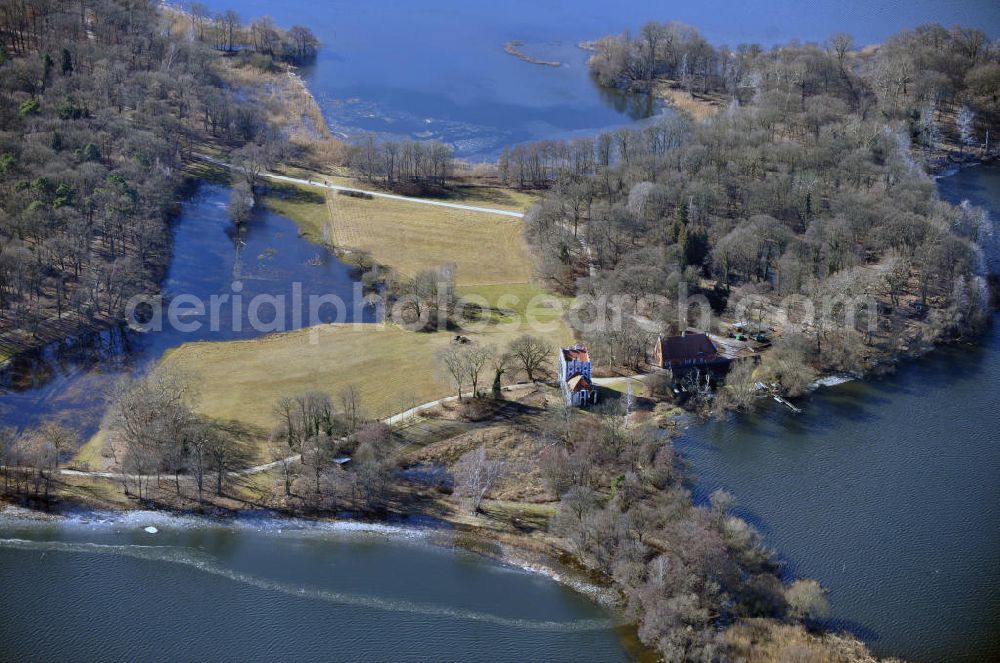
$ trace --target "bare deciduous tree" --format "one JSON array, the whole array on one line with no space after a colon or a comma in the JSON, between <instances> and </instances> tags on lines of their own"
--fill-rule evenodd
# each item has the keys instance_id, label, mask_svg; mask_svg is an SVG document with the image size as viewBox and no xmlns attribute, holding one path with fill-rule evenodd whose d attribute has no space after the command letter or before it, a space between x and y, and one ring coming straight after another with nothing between
<instances>
[{"instance_id":1,"label":"bare deciduous tree","mask_svg":"<svg viewBox=\"0 0 1000 663\"><path fill-rule=\"evenodd\" d=\"M830 39L830 47L838 63L840 70L844 72L845 66L845 61L853 46L854 41L852 36L846 33L841 32L833 35Z\"/></svg>"},{"instance_id":2,"label":"bare deciduous tree","mask_svg":"<svg viewBox=\"0 0 1000 663\"><path fill-rule=\"evenodd\" d=\"M475 343L471 343L463 346L462 351L464 355L464 362L466 374L475 398L480 398L479 386L482 374L491 359L491 353L489 348Z\"/></svg>"},{"instance_id":3,"label":"bare deciduous tree","mask_svg":"<svg viewBox=\"0 0 1000 663\"><path fill-rule=\"evenodd\" d=\"M210 468L216 473L216 495L221 497L225 488L226 479L233 470L248 464L252 456L251 441L254 435L243 425L234 421L213 421L207 426L206 435L205 451L210 461Z\"/></svg>"},{"instance_id":4,"label":"bare deciduous tree","mask_svg":"<svg viewBox=\"0 0 1000 663\"><path fill-rule=\"evenodd\" d=\"M285 430L279 427L272 431L269 441L268 449L270 460L278 464L281 469L283 484L283 493L285 497L291 496L292 478L291 470L293 461L293 457L296 452L289 444L289 438Z\"/></svg>"},{"instance_id":5,"label":"bare deciduous tree","mask_svg":"<svg viewBox=\"0 0 1000 663\"><path fill-rule=\"evenodd\" d=\"M357 448L353 456L354 471L357 485L367 508L377 510L384 508L395 466L394 447L389 426L380 422L365 424L356 434Z\"/></svg>"},{"instance_id":6,"label":"bare deciduous tree","mask_svg":"<svg viewBox=\"0 0 1000 663\"><path fill-rule=\"evenodd\" d=\"M123 381L116 386L111 395L111 429L122 449L123 481L127 493L129 477L135 482L138 496L142 499L149 475L155 473L158 481L162 467L179 474L185 430L193 422L192 408L197 396L191 382L179 374L158 371L133 381Z\"/></svg>"},{"instance_id":7,"label":"bare deciduous tree","mask_svg":"<svg viewBox=\"0 0 1000 663\"><path fill-rule=\"evenodd\" d=\"M500 351L494 346L487 346L487 351L489 355L489 362L494 375L492 386L492 394L495 399L500 399L502 396L502 379L509 369L513 357L507 352Z\"/></svg>"},{"instance_id":8,"label":"bare deciduous tree","mask_svg":"<svg viewBox=\"0 0 1000 663\"><path fill-rule=\"evenodd\" d=\"M551 344L539 337L528 335L522 335L510 343L509 353L525 372L529 381L533 381L545 370L552 358L553 350Z\"/></svg>"},{"instance_id":9,"label":"bare deciduous tree","mask_svg":"<svg viewBox=\"0 0 1000 663\"><path fill-rule=\"evenodd\" d=\"M347 428L347 433L353 433L358 430L364 419L364 415L361 404L359 390L355 384L349 384L338 392L338 399L343 420Z\"/></svg>"},{"instance_id":10,"label":"bare deciduous tree","mask_svg":"<svg viewBox=\"0 0 1000 663\"><path fill-rule=\"evenodd\" d=\"M457 492L468 499L473 513L480 513L482 501L489 492L504 475L507 467L505 461L501 459L490 459L486 453L485 447L482 446L465 454L460 458L454 467L454 472Z\"/></svg>"},{"instance_id":11,"label":"bare deciduous tree","mask_svg":"<svg viewBox=\"0 0 1000 663\"><path fill-rule=\"evenodd\" d=\"M75 431L64 426L59 423L50 421L42 424L39 429L39 433L52 447L54 454L54 463L56 468L58 468L61 458L68 452L76 449L79 445L79 436Z\"/></svg>"},{"instance_id":12,"label":"bare deciduous tree","mask_svg":"<svg viewBox=\"0 0 1000 663\"><path fill-rule=\"evenodd\" d=\"M275 162L275 147L269 143L263 142L259 143L249 143L233 152L232 159L242 174L246 184L252 192L256 186L260 177Z\"/></svg>"},{"instance_id":13,"label":"bare deciduous tree","mask_svg":"<svg viewBox=\"0 0 1000 663\"><path fill-rule=\"evenodd\" d=\"M757 393L754 375L754 361L745 359L733 363L728 372L725 379L725 384L720 394L720 398L724 401L723 406L745 411L753 408Z\"/></svg>"},{"instance_id":14,"label":"bare deciduous tree","mask_svg":"<svg viewBox=\"0 0 1000 663\"><path fill-rule=\"evenodd\" d=\"M251 186L244 181L241 181L234 185L230 193L229 204L228 210L233 222L239 225L247 221L250 217L255 203Z\"/></svg>"},{"instance_id":15,"label":"bare deciduous tree","mask_svg":"<svg viewBox=\"0 0 1000 663\"><path fill-rule=\"evenodd\" d=\"M466 381L468 374L466 368L465 354L462 347L453 343L446 347L441 349L437 354L438 365L443 373L455 387L458 400L462 401L462 388Z\"/></svg>"},{"instance_id":16,"label":"bare deciduous tree","mask_svg":"<svg viewBox=\"0 0 1000 663\"><path fill-rule=\"evenodd\" d=\"M968 146L974 144L974 132L975 114L967 105L963 105L959 110L955 120L959 135L960 157L964 155L964 149Z\"/></svg>"},{"instance_id":17,"label":"bare deciduous tree","mask_svg":"<svg viewBox=\"0 0 1000 663\"><path fill-rule=\"evenodd\" d=\"M314 390L301 393L294 396L282 397L275 404L272 409L279 422L280 429L286 439L287 446L294 451L300 451L305 441L320 434L332 435L335 427L335 418L332 400L326 393Z\"/></svg>"},{"instance_id":18,"label":"bare deciduous tree","mask_svg":"<svg viewBox=\"0 0 1000 663\"><path fill-rule=\"evenodd\" d=\"M785 598L788 603L790 615L798 619L819 619L825 617L829 614L829 607L826 590L815 580L807 579L795 581L785 591Z\"/></svg>"},{"instance_id":19,"label":"bare deciduous tree","mask_svg":"<svg viewBox=\"0 0 1000 663\"><path fill-rule=\"evenodd\" d=\"M302 448L302 464L307 470L311 477L316 496L322 495L322 479L333 460L334 456L333 440L325 434L312 435L304 441Z\"/></svg>"}]
</instances>

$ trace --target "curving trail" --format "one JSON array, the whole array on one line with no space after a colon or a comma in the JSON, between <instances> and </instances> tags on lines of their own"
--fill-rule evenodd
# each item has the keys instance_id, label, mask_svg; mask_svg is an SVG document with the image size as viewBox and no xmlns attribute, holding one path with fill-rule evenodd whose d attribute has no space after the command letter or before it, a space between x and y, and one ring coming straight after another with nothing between
<instances>
[{"instance_id":1,"label":"curving trail","mask_svg":"<svg viewBox=\"0 0 1000 663\"><path fill-rule=\"evenodd\" d=\"M420 413L442 404L457 401L458 395L452 395L417 405L408 409L380 420L385 424L394 425ZM239 470L229 471L229 476L237 477L255 474L267 471L299 459L299 454L289 457ZM124 476L119 472L95 471L88 471L65 468L60 468L59 473L66 476L92 477L114 479L120 479ZM594 378L593 383L599 386L611 384L621 380L633 380L641 382L648 373L625 376L618 376L610 378ZM520 382L504 386L502 391L509 391L513 389L530 386L535 383L525 382ZM127 475L127 480L149 479L156 477L153 475L140 477L136 475ZM181 475L180 480L193 480L190 475ZM462 393L462 397L473 397L472 392Z\"/></svg>"},{"instance_id":2,"label":"curving trail","mask_svg":"<svg viewBox=\"0 0 1000 663\"><path fill-rule=\"evenodd\" d=\"M307 186L364 194L376 197L413 203L437 206L462 210L519 218L523 218L524 214L520 212L495 208L482 207L407 196L343 186L312 180L297 178L263 171L260 176L265 178ZM231 164L205 155L196 155L196 158L218 166L230 169L236 168Z\"/></svg>"}]
</instances>

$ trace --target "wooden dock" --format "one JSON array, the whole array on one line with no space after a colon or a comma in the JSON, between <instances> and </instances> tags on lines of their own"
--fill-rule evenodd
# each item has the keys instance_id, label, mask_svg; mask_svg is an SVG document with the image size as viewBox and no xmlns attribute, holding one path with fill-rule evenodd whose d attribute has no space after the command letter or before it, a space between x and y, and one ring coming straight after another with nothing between
<instances>
[{"instance_id":1,"label":"wooden dock","mask_svg":"<svg viewBox=\"0 0 1000 663\"><path fill-rule=\"evenodd\" d=\"M794 405L786 399L776 394L773 395L773 399L778 402L785 405L797 414L801 413L801 409Z\"/></svg>"}]
</instances>

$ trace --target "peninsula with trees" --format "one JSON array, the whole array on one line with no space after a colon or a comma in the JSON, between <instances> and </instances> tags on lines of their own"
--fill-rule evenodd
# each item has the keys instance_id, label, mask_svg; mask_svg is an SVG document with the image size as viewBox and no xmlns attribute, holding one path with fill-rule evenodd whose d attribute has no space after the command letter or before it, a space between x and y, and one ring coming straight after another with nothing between
<instances>
[{"instance_id":1,"label":"peninsula with trees","mask_svg":"<svg viewBox=\"0 0 1000 663\"><path fill-rule=\"evenodd\" d=\"M116 509L157 508L225 517L250 509L314 519L422 516L449 523L483 554L559 564L613 589L639 655L677 661L874 661L856 637L826 631L827 594L816 580L785 578L779 558L733 509L737 496L717 490L705 505L691 499L692 480L671 440L683 413L753 409L765 395L795 398L826 373L882 371L899 357L982 332L992 311L982 253L991 236L984 211L942 202L929 175L948 166L995 158L1000 117L1000 49L979 30L922 26L860 51L845 34L819 44L712 46L693 27L658 23L590 43L590 71L601 85L663 95L680 110L646 124L583 137L510 146L493 165L458 162L446 143L333 137L294 67L313 58L320 44L306 27L279 28L270 20L121 0L86 0L72 13L44 0L26 0L0 9L0 352L6 357L121 321L131 295L157 291L172 255L170 225L190 190L206 179L231 188L228 212L239 227L252 224L258 204L294 220L302 236L348 263L367 297L402 312L395 322L320 325L243 340L184 343L110 388L99 432L83 440L71 426L53 421L28 429L0 428L3 500L47 510L69 505ZM567 396L556 368L566 353L586 358L585 397ZM833 301L828 315L808 321L795 302ZM530 317L540 326L528 331L514 324ZM849 311L851 296L873 304Z\"/></svg>"}]
</instances>

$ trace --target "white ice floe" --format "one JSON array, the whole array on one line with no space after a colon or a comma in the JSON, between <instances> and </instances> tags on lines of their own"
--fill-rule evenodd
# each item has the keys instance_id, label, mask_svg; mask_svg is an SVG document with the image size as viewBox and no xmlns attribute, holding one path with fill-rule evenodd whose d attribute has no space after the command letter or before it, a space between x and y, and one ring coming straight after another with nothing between
<instances>
[{"instance_id":1,"label":"white ice floe","mask_svg":"<svg viewBox=\"0 0 1000 663\"><path fill-rule=\"evenodd\" d=\"M322 521L282 517L266 512L247 514L234 518L221 519L208 516L177 514L152 510L116 511L88 511L59 516L44 517L34 511L9 507L0 507L0 520L16 520L27 524L36 523L40 525L56 523L64 527L77 527L92 530L124 531L138 529L153 534L166 528L170 531L221 528L271 534L317 537L330 536L369 536L400 539L422 540L437 529L416 524L367 522L354 520Z\"/></svg>"},{"instance_id":2,"label":"white ice floe","mask_svg":"<svg viewBox=\"0 0 1000 663\"><path fill-rule=\"evenodd\" d=\"M818 379L811 385L813 389L821 387L831 387L855 380L858 376L851 374L838 374L823 377Z\"/></svg>"}]
</instances>

